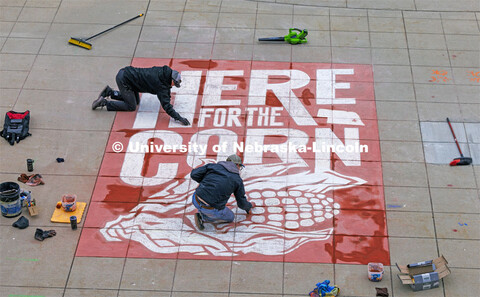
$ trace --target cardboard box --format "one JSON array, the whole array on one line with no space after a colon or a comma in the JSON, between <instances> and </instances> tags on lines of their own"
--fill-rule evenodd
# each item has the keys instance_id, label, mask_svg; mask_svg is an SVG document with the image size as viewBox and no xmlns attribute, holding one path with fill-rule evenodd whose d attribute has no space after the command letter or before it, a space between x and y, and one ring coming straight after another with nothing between
<instances>
[{"instance_id":1,"label":"cardboard box","mask_svg":"<svg viewBox=\"0 0 480 297\"><path fill-rule=\"evenodd\" d=\"M408 285L415 291L426 290L439 287L440 278L441 279L449 275L450 271L447 265L448 263L446 259L442 256L435 258L437 259L409 264L405 266L396 264L401 274L398 275L403 285Z\"/></svg>"}]
</instances>

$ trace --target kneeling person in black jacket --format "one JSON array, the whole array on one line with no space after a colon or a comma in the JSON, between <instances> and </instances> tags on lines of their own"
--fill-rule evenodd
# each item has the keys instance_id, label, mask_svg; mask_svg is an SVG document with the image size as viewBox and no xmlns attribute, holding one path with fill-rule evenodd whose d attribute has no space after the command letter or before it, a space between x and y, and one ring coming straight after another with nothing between
<instances>
[{"instance_id":1,"label":"kneeling person in black jacket","mask_svg":"<svg viewBox=\"0 0 480 297\"><path fill-rule=\"evenodd\" d=\"M234 221L234 213L226 205L232 193L235 195L238 207L244 210L248 213L254 205L246 199L243 181L239 174L239 170L243 165L239 156L235 155L231 155L224 161L208 164L192 170L191 174L191 178L200 184L192 196L192 202L199 212L195 214L195 223L200 230L204 229L204 222L213 223L227 223Z\"/></svg>"},{"instance_id":2,"label":"kneeling person in black jacket","mask_svg":"<svg viewBox=\"0 0 480 297\"><path fill-rule=\"evenodd\" d=\"M185 118L181 117L174 109L170 102L171 96L170 88L174 85L180 88L181 80L180 72L172 70L169 66L145 68L138 68L129 66L119 70L116 79L119 91L115 91L107 85L101 92L98 98L92 104L92 110L101 107L106 106L108 111L135 111L140 99L138 93L147 93L156 94L161 103L162 107L169 116L185 125L190 125L189 121ZM106 97L116 100L116 101L107 100Z\"/></svg>"}]
</instances>

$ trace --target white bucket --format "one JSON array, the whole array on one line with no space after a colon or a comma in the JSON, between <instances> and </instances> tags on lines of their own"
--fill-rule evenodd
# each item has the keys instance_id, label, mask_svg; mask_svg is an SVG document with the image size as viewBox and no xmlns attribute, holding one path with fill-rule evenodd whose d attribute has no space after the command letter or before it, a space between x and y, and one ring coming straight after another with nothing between
<instances>
[{"instance_id":1,"label":"white bucket","mask_svg":"<svg viewBox=\"0 0 480 297\"><path fill-rule=\"evenodd\" d=\"M382 280L384 272L384 267L382 263L368 263L368 279L371 281L378 282Z\"/></svg>"}]
</instances>

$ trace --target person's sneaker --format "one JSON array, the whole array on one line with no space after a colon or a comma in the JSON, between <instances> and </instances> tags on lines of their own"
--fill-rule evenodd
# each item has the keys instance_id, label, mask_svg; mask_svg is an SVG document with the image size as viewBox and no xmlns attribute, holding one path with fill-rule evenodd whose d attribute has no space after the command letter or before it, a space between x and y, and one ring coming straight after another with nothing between
<instances>
[{"instance_id":1,"label":"person's sneaker","mask_svg":"<svg viewBox=\"0 0 480 297\"><path fill-rule=\"evenodd\" d=\"M203 220L200 213L196 213L195 216L195 221L196 225L199 230L204 230L205 226L204 228Z\"/></svg>"},{"instance_id":2,"label":"person's sneaker","mask_svg":"<svg viewBox=\"0 0 480 297\"><path fill-rule=\"evenodd\" d=\"M103 97L100 96L99 98L94 101L93 100L92 106L92 110L94 110L100 107L106 106L107 102L107 100Z\"/></svg>"},{"instance_id":3,"label":"person's sneaker","mask_svg":"<svg viewBox=\"0 0 480 297\"><path fill-rule=\"evenodd\" d=\"M106 97L104 98L111 96L111 95L113 91L108 85L106 86L105 86L103 90L100 93L98 97L98 98L102 97Z\"/></svg>"}]
</instances>

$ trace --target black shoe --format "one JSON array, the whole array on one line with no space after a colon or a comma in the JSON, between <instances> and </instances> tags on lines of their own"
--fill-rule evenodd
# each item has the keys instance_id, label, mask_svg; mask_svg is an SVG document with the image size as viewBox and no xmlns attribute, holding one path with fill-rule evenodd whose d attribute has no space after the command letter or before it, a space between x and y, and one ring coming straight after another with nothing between
<instances>
[{"instance_id":1,"label":"black shoe","mask_svg":"<svg viewBox=\"0 0 480 297\"><path fill-rule=\"evenodd\" d=\"M96 108L106 106L107 102L107 101L104 97L100 96L99 98L95 100L92 104L92 110L95 110Z\"/></svg>"},{"instance_id":2,"label":"black shoe","mask_svg":"<svg viewBox=\"0 0 480 297\"><path fill-rule=\"evenodd\" d=\"M111 96L113 92L113 91L108 85L106 86L105 86L103 90L100 93L98 97L98 98L102 97L106 97L104 98Z\"/></svg>"},{"instance_id":3,"label":"black shoe","mask_svg":"<svg viewBox=\"0 0 480 297\"><path fill-rule=\"evenodd\" d=\"M205 228L203 222L203 220L200 213L196 213L195 216L195 221L196 225L199 230L204 230Z\"/></svg>"}]
</instances>

